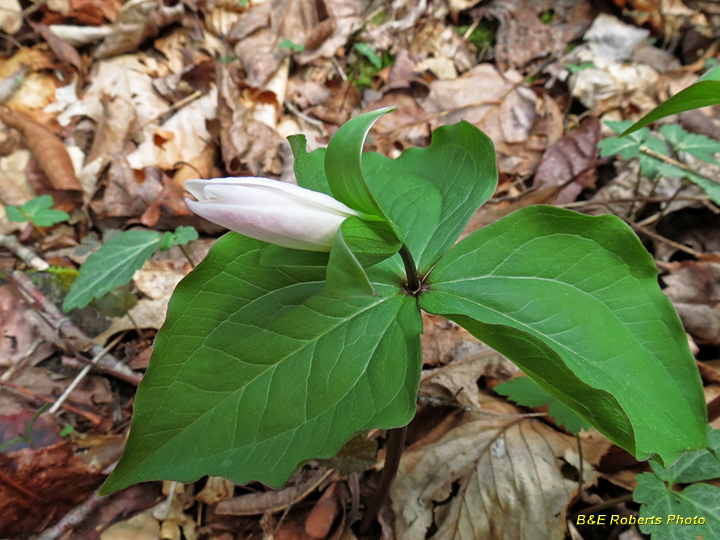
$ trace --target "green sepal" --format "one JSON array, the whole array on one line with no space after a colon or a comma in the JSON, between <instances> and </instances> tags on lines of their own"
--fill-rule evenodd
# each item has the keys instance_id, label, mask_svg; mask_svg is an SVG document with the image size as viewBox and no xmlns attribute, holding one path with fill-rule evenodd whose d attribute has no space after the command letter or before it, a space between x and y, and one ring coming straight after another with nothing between
<instances>
[{"instance_id":1,"label":"green sepal","mask_svg":"<svg viewBox=\"0 0 720 540\"><path fill-rule=\"evenodd\" d=\"M370 282L367 273L345 240L342 227L337 232L332 247L327 268L325 286L325 294L339 297L374 296L376 292Z\"/></svg>"},{"instance_id":2,"label":"green sepal","mask_svg":"<svg viewBox=\"0 0 720 540\"><path fill-rule=\"evenodd\" d=\"M400 250L402 243L394 234L389 225L382 221L367 221L353 216L346 219L341 226L343 236L345 241L363 267L369 267L396 254Z\"/></svg>"},{"instance_id":3,"label":"green sepal","mask_svg":"<svg viewBox=\"0 0 720 540\"><path fill-rule=\"evenodd\" d=\"M322 147L311 152L307 152L306 147L306 135L299 134L289 136L288 138L295 160L294 167L297 183L300 187L333 196L325 174L324 164L326 149Z\"/></svg>"}]
</instances>

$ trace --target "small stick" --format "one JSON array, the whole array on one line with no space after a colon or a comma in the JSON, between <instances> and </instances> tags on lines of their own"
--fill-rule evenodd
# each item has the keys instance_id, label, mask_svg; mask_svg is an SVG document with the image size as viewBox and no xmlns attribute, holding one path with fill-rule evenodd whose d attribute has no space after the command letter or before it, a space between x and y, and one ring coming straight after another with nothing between
<instances>
[{"instance_id":1,"label":"small stick","mask_svg":"<svg viewBox=\"0 0 720 540\"><path fill-rule=\"evenodd\" d=\"M74 379L48 411L48 414L55 414L72 392L80 383L89 372L92 367L128 333L125 331L107 345L78 373Z\"/></svg>"},{"instance_id":2,"label":"small stick","mask_svg":"<svg viewBox=\"0 0 720 540\"><path fill-rule=\"evenodd\" d=\"M51 265L34 253L33 251L19 243L19 242L15 236L0 234L0 245L5 247L26 264L30 267L41 272L47 270Z\"/></svg>"},{"instance_id":3,"label":"small stick","mask_svg":"<svg viewBox=\"0 0 720 540\"><path fill-rule=\"evenodd\" d=\"M15 384L5 381L0 381L0 385L16 392L51 404L55 402L56 399L41 395ZM103 418L93 413L65 403L61 407L69 411L84 417L94 425L101 425Z\"/></svg>"}]
</instances>

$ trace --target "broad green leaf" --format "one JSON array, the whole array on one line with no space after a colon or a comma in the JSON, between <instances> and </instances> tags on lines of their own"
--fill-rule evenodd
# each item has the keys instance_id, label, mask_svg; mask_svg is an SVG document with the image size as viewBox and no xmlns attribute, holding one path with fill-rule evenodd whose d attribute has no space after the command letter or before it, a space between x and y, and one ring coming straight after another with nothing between
<instances>
[{"instance_id":1,"label":"broad green leaf","mask_svg":"<svg viewBox=\"0 0 720 540\"><path fill-rule=\"evenodd\" d=\"M326 149L324 148L317 149L309 153L306 150L306 139L305 135L299 134L288 137L295 160L294 165L294 170L298 185L304 188L323 193L333 196L325 174L324 164Z\"/></svg>"},{"instance_id":2,"label":"broad green leaf","mask_svg":"<svg viewBox=\"0 0 720 540\"><path fill-rule=\"evenodd\" d=\"M63 310L66 312L74 308L81 308L89 304L94 298L98 298L120 286L130 282L135 271L141 268L145 261L149 259L162 242L163 237L159 232L142 230L133 230L123 232L115 237L89 256L81 266L79 275L71 287L63 303Z\"/></svg>"},{"instance_id":3,"label":"broad green leaf","mask_svg":"<svg viewBox=\"0 0 720 540\"><path fill-rule=\"evenodd\" d=\"M199 238L197 230L191 226L178 226L174 233L166 232L159 248L160 251L165 251L176 245L184 245L191 241L196 240Z\"/></svg>"},{"instance_id":4,"label":"broad green leaf","mask_svg":"<svg viewBox=\"0 0 720 540\"><path fill-rule=\"evenodd\" d=\"M10 221L21 222L27 222L29 219L36 227L49 227L58 223L68 220L69 216L67 213L53 209L54 201L52 195L46 194L34 198L19 207L10 205L5 208L7 216Z\"/></svg>"},{"instance_id":5,"label":"broad green leaf","mask_svg":"<svg viewBox=\"0 0 720 540\"><path fill-rule=\"evenodd\" d=\"M444 252L451 247L477 209L493 195L497 185L497 169L495 165L495 152L491 140L467 121L455 125L443 126L433 132L431 144L428 148L410 148L394 160L377 153L365 153L362 157L362 172L374 199L400 232L398 235L410 249L421 273L425 273ZM330 194L327 179L317 166L325 154L323 148L309 153L305 152L304 138L296 135L291 141L296 158L295 170L300 186Z\"/></svg>"},{"instance_id":6,"label":"broad green leaf","mask_svg":"<svg viewBox=\"0 0 720 540\"><path fill-rule=\"evenodd\" d=\"M363 163L370 188L382 207L400 229L421 274L425 274L441 255L452 246L478 208L492 196L497 186L498 175L495 160L495 151L491 140L472 124L463 121L457 124L440 127L433 132L430 146L426 148L409 148L394 160L372 153L366 154Z\"/></svg>"},{"instance_id":7,"label":"broad green leaf","mask_svg":"<svg viewBox=\"0 0 720 540\"><path fill-rule=\"evenodd\" d=\"M614 137L609 137L602 140L597 144L600 151L600 157L606 157L616 155L623 159L627 160L635 158L640 155L640 148L643 143L650 133L649 129L644 129L626 138ZM615 122L606 122L606 125L618 133L627 127L631 122L627 121L617 121Z\"/></svg>"},{"instance_id":8,"label":"broad green leaf","mask_svg":"<svg viewBox=\"0 0 720 540\"><path fill-rule=\"evenodd\" d=\"M397 285L373 284L379 294L375 297L334 298L323 294L327 254L318 254L316 266L262 266L259 254L269 245L231 232L217 242L204 261L179 284L170 303L167 321L157 336L149 368L137 392L131 429L124 455L102 489L106 494L140 481L166 479L191 482L206 474L223 476L240 485L255 480L276 488L284 484L297 466L310 459L331 457L354 435L369 428L391 428L405 425L414 415L421 365L419 335L423 326L415 298L403 294Z\"/></svg>"},{"instance_id":9,"label":"broad green leaf","mask_svg":"<svg viewBox=\"0 0 720 540\"><path fill-rule=\"evenodd\" d=\"M703 135L689 133L680 126L673 124L661 126L660 131L663 136L673 147L676 152L686 152L698 159L705 162L718 164L713 154L720 152L720 142Z\"/></svg>"},{"instance_id":10,"label":"broad green leaf","mask_svg":"<svg viewBox=\"0 0 720 540\"><path fill-rule=\"evenodd\" d=\"M387 107L378 110L362 114L346 122L338 131L328 145L325 155L325 168L326 176L334 197L352 208L369 216L374 216L392 224L379 205L367 185L362 168L362 152L365 139L371 127L379 117L390 112L395 109Z\"/></svg>"},{"instance_id":11,"label":"broad green leaf","mask_svg":"<svg viewBox=\"0 0 720 540\"><path fill-rule=\"evenodd\" d=\"M400 249L402 243L396 238L392 230L387 223L379 221L365 221L355 217L345 219L341 227L344 239L363 267L371 266L397 253Z\"/></svg>"},{"instance_id":12,"label":"broad green leaf","mask_svg":"<svg viewBox=\"0 0 720 540\"><path fill-rule=\"evenodd\" d=\"M624 131L620 137L624 137L664 117L690 110L718 104L720 103L720 66L716 66L702 77L698 81L661 104Z\"/></svg>"},{"instance_id":13,"label":"broad green leaf","mask_svg":"<svg viewBox=\"0 0 720 540\"><path fill-rule=\"evenodd\" d=\"M684 453L681 458L666 469L651 461L651 465L654 472L661 480L672 483L689 483L720 478L720 460L707 449ZM720 453L720 430L714 430L711 426L707 426L707 433L710 446L716 453Z\"/></svg>"},{"instance_id":14,"label":"broad green leaf","mask_svg":"<svg viewBox=\"0 0 720 540\"><path fill-rule=\"evenodd\" d=\"M332 247L327 268L324 292L329 296L342 297L367 296L375 296L375 291L363 267L344 239L342 226L336 233Z\"/></svg>"},{"instance_id":15,"label":"broad green leaf","mask_svg":"<svg viewBox=\"0 0 720 540\"><path fill-rule=\"evenodd\" d=\"M584 430L588 430L591 426L569 407L552 396L529 377L517 377L492 388L495 392L522 406L533 407L548 405L548 415L556 420L557 425L564 425L566 430L576 435Z\"/></svg>"},{"instance_id":16,"label":"broad green leaf","mask_svg":"<svg viewBox=\"0 0 720 540\"><path fill-rule=\"evenodd\" d=\"M637 483L633 496L634 500L641 504L639 516L645 523L638 522L639 529L644 533L651 535L652 540L694 540L701 538L708 540L720 538L720 488L706 484L693 484L681 491L675 491L652 473L644 473L636 477ZM702 525L694 519L702 519ZM684 520L680 524L679 519Z\"/></svg>"},{"instance_id":17,"label":"broad green leaf","mask_svg":"<svg viewBox=\"0 0 720 540\"><path fill-rule=\"evenodd\" d=\"M614 216L592 217L553 207L533 206L516 212L462 240L440 260L425 283L429 290L420 297L420 306L428 312L448 316L519 365L526 374L557 399L570 406L589 423L641 460L657 453L664 463L672 463L682 452L707 446L705 427L707 415L700 379L677 313L658 287L655 263L630 228Z\"/></svg>"}]
</instances>

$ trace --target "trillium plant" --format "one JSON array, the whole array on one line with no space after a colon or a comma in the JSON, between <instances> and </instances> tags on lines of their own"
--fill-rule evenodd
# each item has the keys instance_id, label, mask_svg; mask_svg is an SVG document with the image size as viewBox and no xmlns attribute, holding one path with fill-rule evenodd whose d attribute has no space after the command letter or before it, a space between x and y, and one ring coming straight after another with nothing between
<instances>
[{"instance_id":1,"label":"trillium plant","mask_svg":"<svg viewBox=\"0 0 720 540\"><path fill-rule=\"evenodd\" d=\"M205 259L179 284L170 303L166 323L157 336L148 371L138 390L129 438L123 456L101 491L107 494L141 481L169 479L190 483L204 475L222 476L238 484L256 481L280 488L297 468L312 459L332 457L352 436L372 428L391 429L390 446L402 447L402 428L413 418L421 372L421 310L449 318L516 363L536 383L602 433L641 460L652 457L669 466L683 451L707 447L707 415L700 378L676 312L659 288L655 263L631 229L615 216L592 217L549 206L532 206L515 212L455 243L472 216L493 194L498 183L494 148L488 137L466 121L434 130L430 147L408 149L395 159L361 151L371 125L390 108L357 116L342 126L326 148L307 153L303 135L291 137L298 186L253 177L187 181L188 205L197 214L233 230L217 241Z\"/></svg>"}]
</instances>

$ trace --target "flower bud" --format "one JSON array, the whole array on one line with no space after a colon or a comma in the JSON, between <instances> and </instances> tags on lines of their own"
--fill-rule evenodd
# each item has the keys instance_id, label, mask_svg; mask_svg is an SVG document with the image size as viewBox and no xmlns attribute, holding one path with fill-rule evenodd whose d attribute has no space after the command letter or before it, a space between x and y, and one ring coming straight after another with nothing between
<instances>
[{"instance_id":1,"label":"flower bud","mask_svg":"<svg viewBox=\"0 0 720 540\"><path fill-rule=\"evenodd\" d=\"M208 220L249 237L294 249L329 252L337 231L345 219L359 214L330 196L294 185L264 178L241 177L204 180L194 179L185 181L185 187L197 200L184 199L191 211Z\"/></svg>"}]
</instances>

